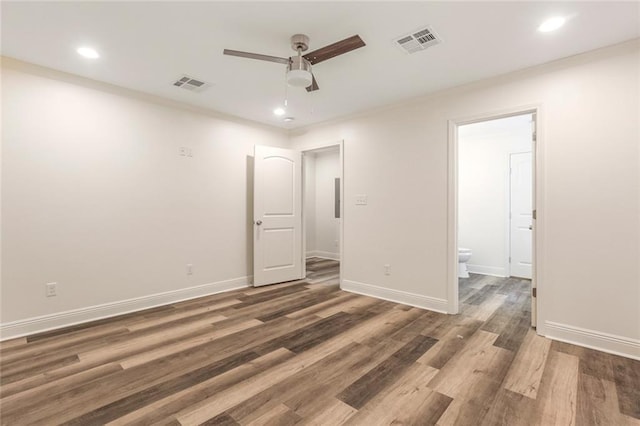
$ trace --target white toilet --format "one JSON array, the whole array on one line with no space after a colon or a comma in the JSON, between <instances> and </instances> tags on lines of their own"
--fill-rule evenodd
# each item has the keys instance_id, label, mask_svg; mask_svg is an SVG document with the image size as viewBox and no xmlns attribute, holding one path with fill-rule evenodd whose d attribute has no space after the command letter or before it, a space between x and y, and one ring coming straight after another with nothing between
<instances>
[{"instance_id":1,"label":"white toilet","mask_svg":"<svg viewBox=\"0 0 640 426\"><path fill-rule=\"evenodd\" d=\"M463 248L459 247L458 250L458 278L469 278L469 273L467 267L467 263L470 259L472 255L471 250L467 248Z\"/></svg>"}]
</instances>

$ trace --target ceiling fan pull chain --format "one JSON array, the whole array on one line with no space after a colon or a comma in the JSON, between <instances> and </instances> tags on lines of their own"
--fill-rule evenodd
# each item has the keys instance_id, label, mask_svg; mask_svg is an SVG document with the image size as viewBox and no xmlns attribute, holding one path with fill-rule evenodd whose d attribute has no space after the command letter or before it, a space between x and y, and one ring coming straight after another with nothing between
<instances>
[{"instance_id":1,"label":"ceiling fan pull chain","mask_svg":"<svg viewBox=\"0 0 640 426\"><path fill-rule=\"evenodd\" d=\"M286 78L287 73L285 72L284 86L285 88L284 101L284 105L285 109L287 108L288 104L288 87L287 76Z\"/></svg>"}]
</instances>

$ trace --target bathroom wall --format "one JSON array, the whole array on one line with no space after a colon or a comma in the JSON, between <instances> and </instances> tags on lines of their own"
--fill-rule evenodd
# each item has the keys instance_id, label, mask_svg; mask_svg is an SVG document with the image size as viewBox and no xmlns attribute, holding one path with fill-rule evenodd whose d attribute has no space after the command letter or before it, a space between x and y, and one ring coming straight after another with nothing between
<instances>
[{"instance_id":1,"label":"bathroom wall","mask_svg":"<svg viewBox=\"0 0 640 426\"><path fill-rule=\"evenodd\" d=\"M458 131L458 246L472 249L473 256L467 264L470 272L504 277L509 275L509 154L517 152L530 152L532 148L532 116L529 114L461 126Z\"/></svg>"},{"instance_id":2,"label":"bathroom wall","mask_svg":"<svg viewBox=\"0 0 640 426\"><path fill-rule=\"evenodd\" d=\"M305 184L306 192L305 201L307 243L306 248L306 257L317 256L339 260L340 256L339 249L339 233L340 219L335 217L334 206L335 178L340 176L339 151L337 147L328 150L324 149L316 152L305 153L305 161L306 169L305 176L306 180Z\"/></svg>"}]
</instances>

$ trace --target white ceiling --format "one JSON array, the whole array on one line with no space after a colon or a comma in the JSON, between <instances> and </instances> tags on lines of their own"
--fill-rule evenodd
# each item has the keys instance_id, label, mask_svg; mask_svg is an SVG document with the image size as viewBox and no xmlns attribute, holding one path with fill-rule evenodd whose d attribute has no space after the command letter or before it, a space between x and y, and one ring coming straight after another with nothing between
<instances>
[{"instance_id":1,"label":"white ceiling","mask_svg":"<svg viewBox=\"0 0 640 426\"><path fill-rule=\"evenodd\" d=\"M49 2L39 3L2 1L2 55L283 128L295 128L382 106L450 87L502 74L631 39L640 37L640 2L298 2ZM289 47L289 37L297 32L310 35L313 50L358 33L368 46L319 64L313 68L321 90L313 93L297 88L288 88L289 114L297 119L291 123L285 123L271 111L283 102L285 96L284 65L222 55L224 48L288 57L294 53ZM391 40L429 24L444 39L444 43L412 55L406 55ZM210 82L212 86L202 93L193 93L170 85L182 73ZM538 33L535 28L545 19L556 14L570 18L565 26L553 33ZM102 56L96 60L88 60L77 55L76 48L82 45L94 46Z\"/></svg>"}]
</instances>

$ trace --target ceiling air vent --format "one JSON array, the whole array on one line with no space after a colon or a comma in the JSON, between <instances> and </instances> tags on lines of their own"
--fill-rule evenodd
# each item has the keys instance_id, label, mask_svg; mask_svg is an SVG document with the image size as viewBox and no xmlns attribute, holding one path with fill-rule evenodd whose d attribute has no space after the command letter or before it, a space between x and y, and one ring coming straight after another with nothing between
<instances>
[{"instance_id":1,"label":"ceiling air vent","mask_svg":"<svg viewBox=\"0 0 640 426\"><path fill-rule=\"evenodd\" d=\"M442 41L430 27L425 27L410 34L402 36L394 40L394 43L403 51L409 54L424 50L434 45L441 43Z\"/></svg>"},{"instance_id":2,"label":"ceiling air vent","mask_svg":"<svg viewBox=\"0 0 640 426\"><path fill-rule=\"evenodd\" d=\"M180 88L187 90L196 92L200 92L210 86L210 84L206 82L196 79L187 75L183 75L174 82L173 85Z\"/></svg>"}]
</instances>

